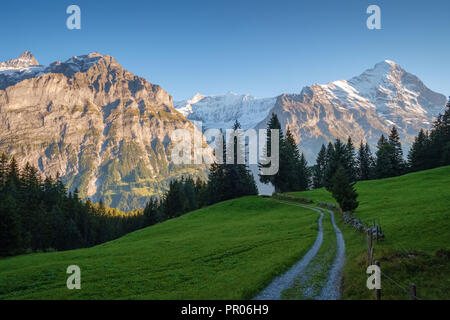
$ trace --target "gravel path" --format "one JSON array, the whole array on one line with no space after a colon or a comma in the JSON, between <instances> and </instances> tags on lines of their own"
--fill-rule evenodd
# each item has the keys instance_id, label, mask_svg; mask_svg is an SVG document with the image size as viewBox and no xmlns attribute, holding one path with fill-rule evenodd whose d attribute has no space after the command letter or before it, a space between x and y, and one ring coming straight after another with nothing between
<instances>
[{"instance_id":1,"label":"gravel path","mask_svg":"<svg viewBox=\"0 0 450 320\"><path fill-rule=\"evenodd\" d=\"M298 206L316 211L320 214L319 223L319 231L315 242L311 248L300 261L293 266L289 271L273 280L260 294L252 300L277 300L281 299L281 295L284 290L293 286L295 280L299 275L303 273L310 262L317 254L323 242L323 229L322 222L324 215L321 210L327 211L331 215L331 220L336 236L337 245L336 256L330 269L326 283L319 296L315 297L315 299L322 300L340 300L342 270L345 262L345 244L343 236L340 230L336 225L333 211L325 209L313 208L313 207L277 200L280 202L287 204Z\"/></svg>"},{"instance_id":2,"label":"gravel path","mask_svg":"<svg viewBox=\"0 0 450 320\"><path fill-rule=\"evenodd\" d=\"M319 222L318 220L319 228L318 235L315 242L311 248L299 262L294 265L291 269L282 275L274 279L260 294L256 296L253 300L277 300L281 299L281 295L284 290L292 286L296 277L303 272L311 260L315 257L321 246L323 241L323 230L322 221L324 216L322 211L314 208L306 207L315 211L320 214ZM304 206L294 204L292 203L284 202L282 203L293 205L304 207Z\"/></svg>"},{"instance_id":3,"label":"gravel path","mask_svg":"<svg viewBox=\"0 0 450 320\"><path fill-rule=\"evenodd\" d=\"M337 249L336 256L329 273L326 284L323 288L319 297L316 297L316 299L321 300L336 300L340 299L341 287L342 270L344 266L345 260L345 244L343 236L340 230L336 225L333 211L325 209L323 209L330 214L333 227L336 235L337 245Z\"/></svg>"}]
</instances>

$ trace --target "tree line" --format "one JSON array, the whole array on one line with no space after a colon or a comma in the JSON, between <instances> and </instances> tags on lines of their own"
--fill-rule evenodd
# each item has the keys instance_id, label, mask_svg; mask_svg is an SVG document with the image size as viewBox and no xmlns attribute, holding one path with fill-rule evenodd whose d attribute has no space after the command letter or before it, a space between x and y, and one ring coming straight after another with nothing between
<instances>
[{"instance_id":1,"label":"tree line","mask_svg":"<svg viewBox=\"0 0 450 320\"><path fill-rule=\"evenodd\" d=\"M241 128L240 123L236 120L233 128L237 133L227 142L223 133L218 148L222 147L222 161L217 161L210 165L208 176L208 181L205 182L198 178L195 182L191 177L184 177L179 180L175 180L170 183L169 189L161 199L152 198L147 204L144 210L144 215L151 224L157 223L172 218L208 205L248 195L258 195L258 190L255 181L246 163L239 163L238 159L239 149L241 154L245 154L245 142L242 136L237 130ZM227 155L233 148L233 161L227 162Z\"/></svg>"},{"instance_id":2,"label":"tree line","mask_svg":"<svg viewBox=\"0 0 450 320\"><path fill-rule=\"evenodd\" d=\"M261 183L271 183L274 187L276 193L280 193L296 191L301 191L309 189L311 173L308 167L308 164L303 153L300 153L296 142L288 126L286 131L286 135L284 135L278 118L276 114L272 113L271 119L269 121L267 127L267 141L265 147L265 155L269 160L272 155L271 144L271 130L278 130L279 134L278 140L279 150L279 171L273 175L259 175ZM270 167L272 163L259 163L260 168L266 167Z\"/></svg>"},{"instance_id":3,"label":"tree line","mask_svg":"<svg viewBox=\"0 0 450 320\"><path fill-rule=\"evenodd\" d=\"M404 157L399 134L397 128L393 127L388 137L382 135L378 141L375 156L371 151L367 143L361 142L357 151L350 137L345 145L338 139L333 143L329 143L327 147L322 145L313 170L312 188L328 187L332 177L339 164L343 167L350 181L357 181L379 179L398 176L410 172L435 168L441 166L450 165L450 100L444 112L438 116L430 131L420 131L411 147L406 159Z\"/></svg>"},{"instance_id":4,"label":"tree line","mask_svg":"<svg viewBox=\"0 0 450 320\"><path fill-rule=\"evenodd\" d=\"M88 200L84 202L80 199L77 190L68 193L66 188L59 178L48 177L43 180L40 176L36 168L27 163L23 168L19 168L16 158L9 158L3 153L0 158L0 256L16 255L21 253L60 250L66 250L91 246L120 237L143 226L142 210L125 213L116 209L106 208L102 203L94 204Z\"/></svg>"},{"instance_id":5,"label":"tree line","mask_svg":"<svg viewBox=\"0 0 450 320\"><path fill-rule=\"evenodd\" d=\"M331 193L344 211L354 211L358 205L357 196L354 186L356 181L379 179L393 177L420 170L424 170L446 165L450 165L450 100L444 112L440 114L429 132L421 130L415 140L405 160L398 130L394 125L388 136L383 135L378 139L376 154L373 154L368 144L361 141L357 149L350 136L345 143L339 139L322 146L317 156L315 165L308 167L304 155L299 152L297 145L289 129L286 130L286 136L284 136L277 115L273 113L267 127L268 136L266 146L266 153L270 156L270 129L278 129L280 133L279 142L280 147L279 170L274 176L260 176L261 182L273 184L276 193L300 191L325 187ZM259 166L269 166L270 164L261 165Z\"/></svg>"},{"instance_id":6,"label":"tree line","mask_svg":"<svg viewBox=\"0 0 450 320\"><path fill-rule=\"evenodd\" d=\"M162 197L152 197L144 208L125 213L119 210L105 207L102 203L94 204L89 200L83 201L79 197L78 191L69 192L59 178L53 179L49 177L41 179L37 169L29 164L20 170L15 157L8 159L5 153L0 157L0 256L14 255L26 252L65 250L93 246L122 236L127 233L176 217L207 205L247 195L256 195L258 192L255 181L246 164L238 164L237 157L239 148L243 149L245 146L239 136L235 136L232 141L226 142L223 136L223 158L234 147L234 163L213 163L210 168L209 177L207 182L187 176L170 182L169 189ZM236 121L235 130L240 128L240 124Z\"/></svg>"},{"instance_id":7,"label":"tree line","mask_svg":"<svg viewBox=\"0 0 450 320\"><path fill-rule=\"evenodd\" d=\"M444 113L440 114L434 123L432 129L428 131L421 130L416 137L408 156L409 171L417 171L435 168L441 166L450 165L450 99L446 106Z\"/></svg>"}]
</instances>

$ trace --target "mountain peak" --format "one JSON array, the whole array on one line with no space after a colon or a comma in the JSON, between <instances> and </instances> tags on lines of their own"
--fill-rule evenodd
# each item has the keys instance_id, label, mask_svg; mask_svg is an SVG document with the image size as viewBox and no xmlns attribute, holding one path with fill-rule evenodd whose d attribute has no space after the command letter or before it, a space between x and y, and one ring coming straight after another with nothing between
<instances>
[{"instance_id":1,"label":"mountain peak","mask_svg":"<svg viewBox=\"0 0 450 320\"><path fill-rule=\"evenodd\" d=\"M386 59L376 64L376 66L379 65L388 65L394 67L394 66L398 66L399 65L395 62L391 60Z\"/></svg>"},{"instance_id":2,"label":"mountain peak","mask_svg":"<svg viewBox=\"0 0 450 320\"><path fill-rule=\"evenodd\" d=\"M38 63L34 56L33 55L30 51L27 50L21 54L18 58L19 59L24 60L28 60L32 62L36 65L38 65Z\"/></svg>"},{"instance_id":3,"label":"mountain peak","mask_svg":"<svg viewBox=\"0 0 450 320\"><path fill-rule=\"evenodd\" d=\"M390 73L394 70L398 69L402 69L401 68L398 64L391 60L387 60L387 59L378 63L371 69L366 70L365 73L367 72L384 73Z\"/></svg>"},{"instance_id":4,"label":"mountain peak","mask_svg":"<svg viewBox=\"0 0 450 320\"><path fill-rule=\"evenodd\" d=\"M4 62L0 62L0 70L19 69L28 68L32 66L38 66L39 64L31 52L27 50L27 51L23 52L18 58L8 60Z\"/></svg>"},{"instance_id":5,"label":"mountain peak","mask_svg":"<svg viewBox=\"0 0 450 320\"><path fill-rule=\"evenodd\" d=\"M95 51L93 52L92 52L87 55L89 58L97 57L101 57L105 56L100 53Z\"/></svg>"},{"instance_id":6,"label":"mountain peak","mask_svg":"<svg viewBox=\"0 0 450 320\"><path fill-rule=\"evenodd\" d=\"M206 96L199 93L198 93L193 96L195 97L193 97L189 100L187 101L190 103L196 103L200 101L206 97Z\"/></svg>"}]
</instances>

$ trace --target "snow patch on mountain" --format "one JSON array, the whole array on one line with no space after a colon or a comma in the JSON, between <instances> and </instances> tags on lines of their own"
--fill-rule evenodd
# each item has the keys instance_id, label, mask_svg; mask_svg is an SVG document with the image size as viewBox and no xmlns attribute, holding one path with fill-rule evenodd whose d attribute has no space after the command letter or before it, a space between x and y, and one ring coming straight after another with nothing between
<instances>
[{"instance_id":1,"label":"snow patch on mountain","mask_svg":"<svg viewBox=\"0 0 450 320\"><path fill-rule=\"evenodd\" d=\"M178 101L174 102L174 107L191 121L202 121L203 129L208 128L232 128L235 120L238 120L244 130L255 127L261 121L266 117L276 102L276 98L265 98L259 99L247 94L236 94L229 91L226 95L220 95L208 96L197 94L192 98L188 100Z\"/></svg>"},{"instance_id":2,"label":"snow patch on mountain","mask_svg":"<svg viewBox=\"0 0 450 320\"><path fill-rule=\"evenodd\" d=\"M4 62L0 62L0 71L22 70L25 69L32 67L39 66L38 62L37 61L34 57L31 52L27 51L25 51L25 52L15 59L11 59Z\"/></svg>"},{"instance_id":3,"label":"snow patch on mountain","mask_svg":"<svg viewBox=\"0 0 450 320\"><path fill-rule=\"evenodd\" d=\"M5 88L16 84L26 79L37 77L43 74L50 73L63 73L67 76L71 77L78 72L85 72L96 63L102 56L100 53L94 52L87 55L74 56L63 62L53 62L48 66L40 65L30 51L26 51L15 59L8 60L4 62L0 62L0 90L5 89Z\"/></svg>"}]
</instances>

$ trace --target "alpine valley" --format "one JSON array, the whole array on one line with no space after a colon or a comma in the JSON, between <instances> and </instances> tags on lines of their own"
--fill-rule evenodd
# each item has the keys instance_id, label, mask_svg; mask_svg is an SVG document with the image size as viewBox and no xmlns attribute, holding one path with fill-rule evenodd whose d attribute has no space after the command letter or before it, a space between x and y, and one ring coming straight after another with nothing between
<instances>
[{"instance_id":1,"label":"alpine valley","mask_svg":"<svg viewBox=\"0 0 450 320\"><path fill-rule=\"evenodd\" d=\"M207 165L175 165L170 157L175 142L170 139L174 129L185 128L196 130L192 120L203 121L203 128L231 128L235 120L239 120L243 128L265 128L271 113L276 113L283 126L291 129L311 166L322 144L339 138L344 140L351 136L355 142L367 141L373 149L380 134L388 134L393 125L398 127L404 148L408 150L420 128L428 129L446 104L446 97L427 88L420 79L404 70L396 63L386 60L350 80L340 80L323 85L315 84L305 88L298 94L282 94L277 97L263 99L231 93L214 96L195 95L192 99L173 103L171 95L158 86L125 70L113 57L96 53L72 57L64 62L55 62L47 66L41 66L28 50L18 58L0 63L0 150L18 158L22 167L27 161L38 168L43 175L59 176L70 190L78 189L81 196L97 202L101 200L108 206L128 210L143 207L150 197L162 195L172 179L187 175L206 179Z\"/></svg>"}]
</instances>

